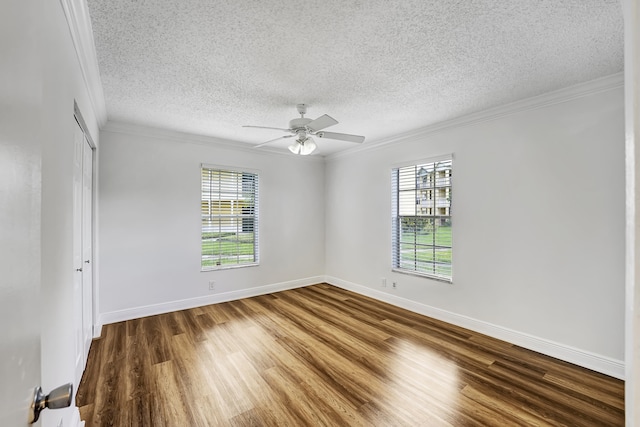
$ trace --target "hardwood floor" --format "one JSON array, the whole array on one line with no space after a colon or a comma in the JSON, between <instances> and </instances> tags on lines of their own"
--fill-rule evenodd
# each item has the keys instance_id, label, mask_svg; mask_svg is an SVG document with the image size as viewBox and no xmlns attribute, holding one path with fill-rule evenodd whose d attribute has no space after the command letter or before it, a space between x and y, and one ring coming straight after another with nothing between
<instances>
[{"instance_id":1,"label":"hardwood floor","mask_svg":"<svg viewBox=\"0 0 640 427\"><path fill-rule=\"evenodd\" d=\"M624 425L623 382L528 350L410 312L325 284L108 325L103 328L102 338L92 342L88 364L77 394L77 403L87 426L513 426L537 425L598 426Z\"/></svg>"}]
</instances>

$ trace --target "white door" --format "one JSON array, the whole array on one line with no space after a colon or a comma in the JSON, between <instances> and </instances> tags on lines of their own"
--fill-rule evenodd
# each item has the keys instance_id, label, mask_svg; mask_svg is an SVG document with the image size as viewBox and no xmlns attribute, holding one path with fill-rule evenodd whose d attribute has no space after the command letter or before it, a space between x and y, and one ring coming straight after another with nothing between
<instances>
[{"instance_id":1,"label":"white door","mask_svg":"<svg viewBox=\"0 0 640 427\"><path fill-rule=\"evenodd\" d=\"M0 326L0 426L27 426L27 410L33 389L40 384L40 320L39 316L40 258L40 178L41 174L39 141L33 132L15 128L11 111L0 106ZM0 31L0 41L4 37Z\"/></svg>"},{"instance_id":2,"label":"white door","mask_svg":"<svg viewBox=\"0 0 640 427\"><path fill-rule=\"evenodd\" d=\"M94 323L93 318L93 249L92 245L93 235L93 150L85 136L83 144L82 181L82 258L83 262L82 281L82 298L83 314L82 318L83 340L83 365L85 365L93 336Z\"/></svg>"},{"instance_id":3,"label":"white door","mask_svg":"<svg viewBox=\"0 0 640 427\"><path fill-rule=\"evenodd\" d=\"M20 0L10 0L2 3L0 18L0 381L0 426L27 427L27 414L33 389L41 383L40 344L40 270L41 158L40 111L42 89L33 83L41 80L41 71L37 64L38 41L34 36L36 27L24 27L32 15L33 3Z\"/></svg>"},{"instance_id":4,"label":"white door","mask_svg":"<svg viewBox=\"0 0 640 427\"><path fill-rule=\"evenodd\" d=\"M83 337L82 324L83 308L82 283L83 275L82 271L83 267L82 250L82 166L83 154L84 134L79 125L76 125L74 132L73 184L73 265L75 272L73 279L74 345L75 343L75 384L79 384L84 367L83 358Z\"/></svg>"},{"instance_id":5,"label":"white door","mask_svg":"<svg viewBox=\"0 0 640 427\"><path fill-rule=\"evenodd\" d=\"M86 362L93 334L92 285L92 233L93 201L92 194L93 152L81 127L76 123L74 138L73 191L73 255L75 272L74 279L74 293L75 357L76 357L75 366L76 373L75 384L79 384Z\"/></svg>"}]
</instances>

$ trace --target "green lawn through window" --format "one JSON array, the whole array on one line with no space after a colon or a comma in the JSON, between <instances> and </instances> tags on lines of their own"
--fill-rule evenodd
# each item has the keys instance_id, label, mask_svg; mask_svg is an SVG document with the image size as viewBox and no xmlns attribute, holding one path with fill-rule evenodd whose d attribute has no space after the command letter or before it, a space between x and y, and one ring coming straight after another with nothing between
<instances>
[{"instance_id":1,"label":"green lawn through window","mask_svg":"<svg viewBox=\"0 0 640 427\"><path fill-rule=\"evenodd\" d=\"M242 232L240 233L203 233L202 242L202 266L207 267L232 264L238 264L238 259L244 260L250 262L254 260L254 235L250 232Z\"/></svg>"}]
</instances>

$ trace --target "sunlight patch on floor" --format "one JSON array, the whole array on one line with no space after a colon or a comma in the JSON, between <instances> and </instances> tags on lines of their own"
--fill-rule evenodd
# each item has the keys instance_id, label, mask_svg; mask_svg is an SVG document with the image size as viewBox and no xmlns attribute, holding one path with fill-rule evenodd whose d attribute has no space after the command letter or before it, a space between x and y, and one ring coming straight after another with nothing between
<instances>
[{"instance_id":1,"label":"sunlight patch on floor","mask_svg":"<svg viewBox=\"0 0 640 427\"><path fill-rule=\"evenodd\" d=\"M425 402L425 406L429 406L434 416L443 416L456 406L461 386L459 380L459 372L456 364L434 350L422 344L417 343L410 339L394 339L394 355L389 366L389 376L392 381L412 386L414 400L421 400ZM399 405L407 398L407 394L396 392L402 388L391 387L387 397Z\"/></svg>"}]
</instances>

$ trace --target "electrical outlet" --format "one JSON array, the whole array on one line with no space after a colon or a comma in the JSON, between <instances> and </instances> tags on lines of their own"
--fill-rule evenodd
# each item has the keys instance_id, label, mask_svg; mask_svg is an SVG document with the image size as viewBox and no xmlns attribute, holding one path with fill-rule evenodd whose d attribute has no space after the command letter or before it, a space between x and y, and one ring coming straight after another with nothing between
<instances>
[{"instance_id":1,"label":"electrical outlet","mask_svg":"<svg viewBox=\"0 0 640 427\"><path fill-rule=\"evenodd\" d=\"M384 278L381 278L381 286L383 287L387 287L387 282L386 278L382 277Z\"/></svg>"},{"instance_id":2,"label":"electrical outlet","mask_svg":"<svg viewBox=\"0 0 640 427\"><path fill-rule=\"evenodd\" d=\"M215 285L215 281L209 281L209 290L213 290L212 291L216 289Z\"/></svg>"},{"instance_id":3,"label":"electrical outlet","mask_svg":"<svg viewBox=\"0 0 640 427\"><path fill-rule=\"evenodd\" d=\"M397 282L394 281L392 284L392 286L394 289L397 288Z\"/></svg>"}]
</instances>

